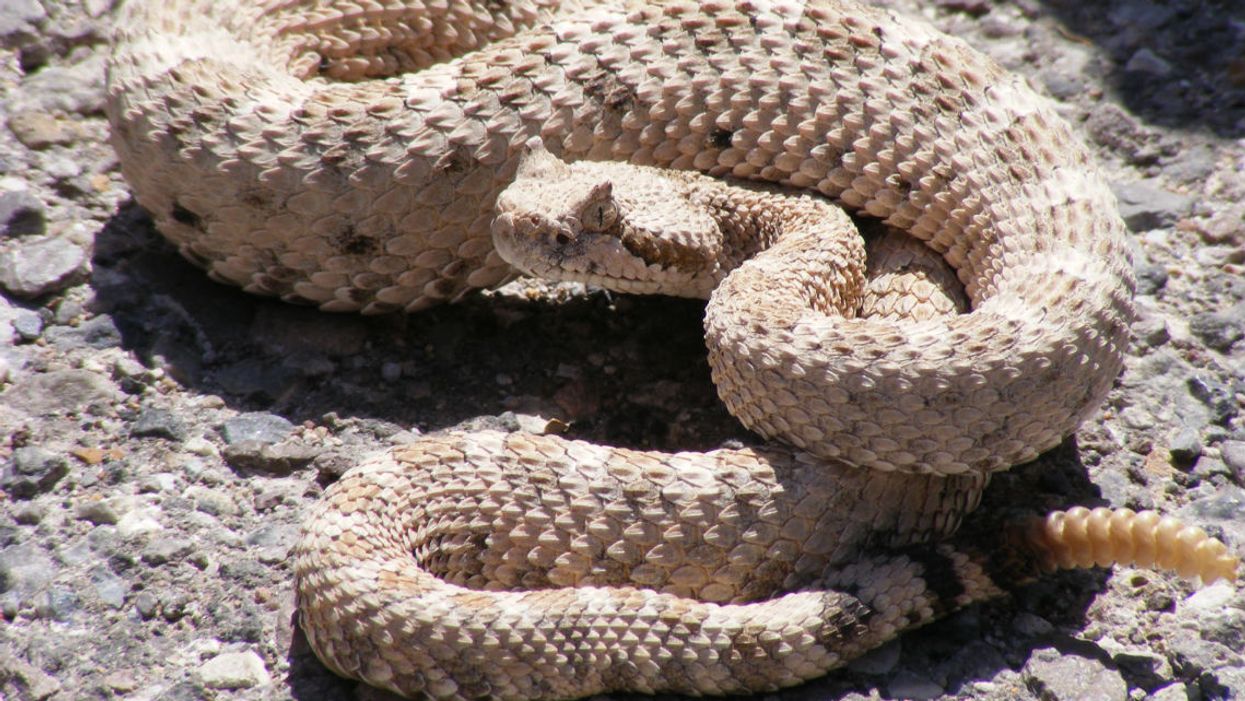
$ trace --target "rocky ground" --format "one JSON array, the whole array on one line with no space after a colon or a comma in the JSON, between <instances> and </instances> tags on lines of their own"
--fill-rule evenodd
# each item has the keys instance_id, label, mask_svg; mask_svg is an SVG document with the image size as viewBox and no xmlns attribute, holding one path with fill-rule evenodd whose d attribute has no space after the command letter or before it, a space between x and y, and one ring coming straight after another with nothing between
<instances>
[{"instance_id":1,"label":"rocky ground","mask_svg":"<svg viewBox=\"0 0 1245 701\"><path fill-rule=\"evenodd\" d=\"M292 622L290 550L302 512L362 452L460 424L542 429L555 419L579 437L620 445L694 449L748 437L719 406L707 375L697 304L519 283L455 306L401 319L332 316L253 297L211 283L164 244L129 196L106 138L102 85L112 0L0 0L0 397L0 700L379 699L386 695L334 677L315 660ZM888 0L882 4L926 17L988 52L1054 97L1106 164L1133 236L1140 315L1126 371L1101 411L1065 446L996 480L986 507L1105 503L1177 513L1245 550L1245 36L1245 6L1238 0ZM845 670L774 698L1245 699L1245 588L1221 584L1200 590L1166 575L1122 570L1055 576L1004 601L977 607L900 639Z\"/></svg>"}]
</instances>

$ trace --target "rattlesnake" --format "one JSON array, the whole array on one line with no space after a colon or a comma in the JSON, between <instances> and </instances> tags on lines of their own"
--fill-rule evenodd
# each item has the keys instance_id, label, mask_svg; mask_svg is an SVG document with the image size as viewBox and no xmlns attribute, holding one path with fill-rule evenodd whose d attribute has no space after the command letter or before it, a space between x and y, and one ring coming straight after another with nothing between
<instances>
[{"instance_id":1,"label":"rattlesnake","mask_svg":"<svg viewBox=\"0 0 1245 701\"><path fill-rule=\"evenodd\" d=\"M1075 135L1045 101L982 55L924 25L845 0L733 0L555 7L552 0L497 2L127 0L108 77L108 111L124 174L162 232L218 280L332 311L415 311L515 276L493 243L499 193L514 181L523 149L534 136L566 161L608 160L773 183L818 194L925 242L954 268L974 310L905 326L881 318L812 323L792 302L834 306L799 282L755 311L727 308L730 323L708 325L725 350L713 360L726 400L750 428L793 445L674 455L617 450L541 436L454 432L373 456L332 487L307 521L294 561L302 625L318 655L335 671L409 694L443 698L566 698L608 689L721 693L771 689L809 678L943 611L1002 591L1045 566L1155 559L1210 579L1235 571L1221 544L1176 523L1123 512L1073 512L1031 532L1004 529L993 543L929 545L952 534L994 471L1031 458L1068 435L1099 404L1118 372L1132 314L1123 228L1107 187ZM721 283L754 303L775 256L761 255Z\"/></svg>"}]
</instances>

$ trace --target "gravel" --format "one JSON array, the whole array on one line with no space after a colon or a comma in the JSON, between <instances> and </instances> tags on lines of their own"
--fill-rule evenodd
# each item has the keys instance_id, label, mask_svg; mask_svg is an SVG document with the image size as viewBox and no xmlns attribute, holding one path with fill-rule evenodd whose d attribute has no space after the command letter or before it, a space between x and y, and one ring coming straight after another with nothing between
<instances>
[{"instance_id":1,"label":"gravel","mask_svg":"<svg viewBox=\"0 0 1245 701\"><path fill-rule=\"evenodd\" d=\"M119 174L102 113L104 49L116 3L111 0L2 0L0 9L0 590L0 698L26 701L380 699L392 697L337 678L316 661L294 623L289 555L301 517L329 483L362 454L453 426L537 429L565 423L571 436L621 446L695 450L751 439L721 407L708 375L697 302L638 298L525 282L408 318L364 318L324 314L253 297L211 282L154 233ZM898 11L926 15L1052 95L1101 160L1132 232L1140 318L1125 371L1104 407L1090 416L1074 441L994 479L984 510L1111 504L1174 513L1245 549L1245 83L1245 18L1205 11L1199 0L938 0L877 0ZM1125 570L1054 575L1005 599L971 608L895 641L845 669L772 699L1224 699L1245 696L1245 589L1222 584L1200 590L1163 573Z\"/></svg>"}]
</instances>

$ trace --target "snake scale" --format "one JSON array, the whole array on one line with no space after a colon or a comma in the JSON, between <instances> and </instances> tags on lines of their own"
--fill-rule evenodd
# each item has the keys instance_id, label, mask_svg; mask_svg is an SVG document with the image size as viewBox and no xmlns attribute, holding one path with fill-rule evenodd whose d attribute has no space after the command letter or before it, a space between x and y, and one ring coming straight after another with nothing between
<instances>
[{"instance_id":1,"label":"snake scale","mask_svg":"<svg viewBox=\"0 0 1245 701\"><path fill-rule=\"evenodd\" d=\"M901 632L956 607L1000 593L1043 569L1124 561L1169 566L1206 579L1233 575L1237 562L1202 532L1151 514L1081 509L999 532L994 542L959 543L952 535L994 471L1031 459L1069 434L1099 405L1120 369L1131 318L1132 277L1113 197L1073 131L1025 84L967 46L914 21L847 0L667 0L626 4L558 4L550 0L125 0L108 71L108 112L124 175L164 235L217 280L331 311L414 311L507 281L518 273L494 242L513 232L536 234L506 203L524 204L520 163L534 138L561 164L606 161L779 185L824 208L826 199L920 241L953 269L972 310L906 321L836 309L836 293L785 267L789 258L832 267L838 250L816 235L742 243L751 257L716 276L707 321L714 375L725 401L747 426L786 445L674 454L612 449L543 435L450 432L367 458L329 489L307 520L293 563L302 626L318 656L334 671L417 698L569 699L607 690L715 694L770 690L817 676ZM678 230L643 241L617 238L655 269L688 262ZM792 207L784 194L759 203L727 191L760 224ZM571 221L576 234L614 226L592 199Z\"/></svg>"}]
</instances>

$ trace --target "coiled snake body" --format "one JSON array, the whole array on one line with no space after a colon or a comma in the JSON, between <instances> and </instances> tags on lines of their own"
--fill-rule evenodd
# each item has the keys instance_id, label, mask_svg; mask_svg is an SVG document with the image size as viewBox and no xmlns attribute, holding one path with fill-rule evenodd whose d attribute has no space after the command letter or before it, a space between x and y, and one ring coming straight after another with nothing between
<instances>
[{"instance_id":1,"label":"coiled snake body","mask_svg":"<svg viewBox=\"0 0 1245 701\"><path fill-rule=\"evenodd\" d=\"M821 195L921 240L955 269L973 311L908 325L886 318L812 319L789 305L764 306L716 329L723 359L715 371L727 403L755 431L794 446L674 455L622 451L540 436L452 433L373 457L334 485L308 521L294 561L302 624L318 654L333 670L412 695L440 698L568 698L610 689L723 693L770 689L808 679L940 612L994 594L1032 568L998 568L1008 557L926 542L952 533L994 471L1032 458L1070 433L1101 401L1119 370L1132 310L1123 228L1107 186L1070 128L1018 79L959 42L917 23L846 0L713 0L557 7L550 1L289 0L127 0L110 66L108 108L123 172L163 233L218 280L334 311L414 311L516 275L493 245L498 194L515 180L521 153L534 137L566 161L605 160L773 183ZM1105 561L1178 526L1084 514L1074 519ZM1221 547L1189 534L1172 552L1203 552L1226 573ZM744 300L767 294L743 275L724 281ZM825 301L797 280L788 301Z\"/></svg>"}]
</instances>

